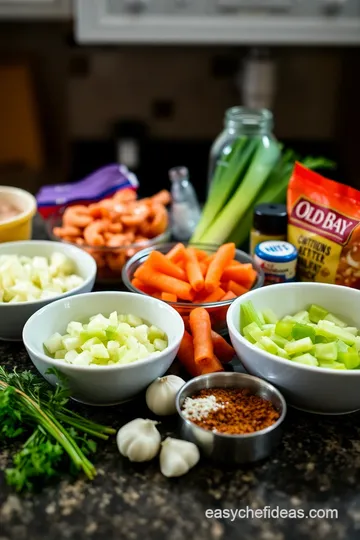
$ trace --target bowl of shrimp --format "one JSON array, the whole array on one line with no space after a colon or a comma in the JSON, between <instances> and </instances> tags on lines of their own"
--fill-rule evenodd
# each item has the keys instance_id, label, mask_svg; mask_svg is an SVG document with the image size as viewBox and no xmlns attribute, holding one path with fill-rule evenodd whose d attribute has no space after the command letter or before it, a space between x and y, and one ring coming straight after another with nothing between
<instances>
[{"instance_id":1,"label":"bowl of shrimp","mask_svg":"<svg viewBox=\"0 0 360 540\"><path fill-rule=\"evenodd\" d=\"M129 189L122 189L110 197L88 205L81 204L69 206L50 216L46 223L48 235L54 240L76 245L91 254L97 263L97 283L122 283L122 270L127 261L136 253L142 250L168 241L171 235L169 225L167 206L170 202L170 195L168 191L163 190L149 198L138 199L136 191Z\"/></svg>"}]
</instances>

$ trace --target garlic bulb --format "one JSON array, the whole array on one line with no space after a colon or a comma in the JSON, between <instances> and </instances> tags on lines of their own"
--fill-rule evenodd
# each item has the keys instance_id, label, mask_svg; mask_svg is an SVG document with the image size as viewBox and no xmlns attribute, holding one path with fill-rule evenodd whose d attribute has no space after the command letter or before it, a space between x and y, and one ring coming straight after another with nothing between
<instances>
[{"instance_id":1,"label":"garlic bulb","mask_svg":"<svg viewBox=\"0 0 360 540\"><path fill-rule=\"evenodd\" d=\"M168 437L162 444L162 448L160 454L160 468L163 475L167 477L177 477L186 474L190 469L196 465L200 458L200 454L196 445L190 442Z\"/></svg>"},{"instance_id":2,"label":"garlic bulb","mask_svg":"<svg viewBox=\"0 0 360 540\"><path fill-rule=\"evenodd\" d=\"M176 413L175 399L178 391L185 383L185 381L179 377L174 375L170 375L156 379L148 388L146 392L146 402L149 409L155 414L161 416L171 415Z\"/></svg>"},{"instance_id":3,"label":"garlic bulb","mask_svg":"<svg viewBox=\"0 0 360 540\"><path fill-rule=\"evenodd\" d=\"M128 457L131 462L139 462L148 461L154 458L159 452L161 440L161 436L156 427L157 422L147 419L138 418L123 426L118 432L117 437L117 444L120 452L123 456Z\"/></svg>"}]
</instances>

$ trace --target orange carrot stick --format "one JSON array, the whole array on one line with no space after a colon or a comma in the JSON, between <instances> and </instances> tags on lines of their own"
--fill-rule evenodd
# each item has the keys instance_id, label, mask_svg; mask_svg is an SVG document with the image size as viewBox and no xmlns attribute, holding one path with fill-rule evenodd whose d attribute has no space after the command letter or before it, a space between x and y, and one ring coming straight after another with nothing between
<instances>
[{"instance_id":1,"label":"orange carrot stick","mask_svg":"<svg viewBox=\"0 0 360 540\"><path fill-rule=\"evenodd\" d=\"M225 295L225 291L219 287L209 294L203 298L202 302L204 303L217 302L221 300L224 296Z\"/></svg>"},{"instance_id":2,"label":"orange carrot stick","mask_svg":"<svg viewBox=\"0 0 360 540\"><path fill-rule=\"evenodd\" d=\"M177 302L177 297L175 294L166 292L162 292L161 295L161 299L168 302Z\"/></svg>"},{"instance_id":3,"label":"orange carrot stick","mask_svg":"<svg viewBox=\"0 0 360 540\"><path fill-rule=\"evenodd\" d=\"M181 243L177 243L165 256L173 262L176 262L184 258L185 258L185 246Z\"/></svg>"},{"instance_id":4,"label":"orange carrot stick","mask_svg":"<svg viewBox=\"0 0 360 540\"><path fill-rule=\"evenodd\" d=\"M196 258L197 256L198 261L201 261L207 258L208 256L208 254L203 250L196 248L194 248L196 253Z\"/></svg>"},{"instance_id":5,"label":"orange carrot stick","mask_svg":"<svg viewBox=\"0 0 360 540\"><path fill-rule=\"evenodd\" d=\"M192 301L193 295L190 284L176 278L167 275L148 267L144 264L137 269L137 278L147 285L156 289L162 292L168 292L176 295L180 299L190 301Z\"/></svg>"},{"instance_id":6,"label":"orange carrot stick","mask_svg":"<svg viewBox=\"0 0 360 540\"><path fill-rule=\"evenodd\" d=\"M240 296L244 294L250 290L234 281L230 280L227 285L227 290L233 292L236 296Z\"/></svg>"},{"instance_id":7,"label":"orange carrot stick","mask_svg":"<svg viewBox=\"0 0 360 540\"><path fill-rule=\"evenodd\" d=\"M200 366L200 374L203 375L216 372L224 371L224 368L221 363L215 355L214 355L208 360L207 364Z\"/></svg>"},{"instance_id":8,"label":"orange carrot stick","mask_svg":"<svg viewBox=\"0 0 360 540\"><path fill-rule=\"evenodd\" d=\"M179 360L189 374L195 377L201 373L194 359L194 352L193 339L191 335L185 330L184 335L179 348L178 355Z\"/></svg>"},{"instance_id":9,"label":"orange carrot stick","mask_svg":"<svg viewBox=\"0 0 360 540\"><path fill-rule=\"evenodd\" d=\"M221 301L231 300L232 299L236 298L236 293L235 295L232 291L228 291L221 299Z\"/></svg>"},{"instance_id":10,"label":"orange carrot stick","mask_svg":"<svg viewBox=\"0 0 360 540\"><path fill-rule=\"evenodd\" d=\"M211 336L211 323L209 313L203 308L199 307L194 309L190 313L190 325L193 338L194 348L194 356L196 364L203 367L211 363L211 360L214 354Z\"/></svg>"},{"instance_id":11,"label":"orange carrot stick","mask_svg":"<svg viewBox=\"0 0 360 540\"><path fill-rule=\"evenodd\" d=\"M204 287L204 280L194 248L189 247L186 251L186 272L189 282L192 287L196 292L201 291Z\"/></svg>"},{"instance_id":12,"label":"orange carrot stick","mask_svg":"<svg viewBox=\"0 0 360 540\"><path fill-rule=\"evenodd\" d=\"M236 353L234 349L224 338L214 331L212 329L211 334L213 344L214 352L217 357L221 363L227 363L231 361L234 357Z\"/></svg>"},{"instance_id":13,"label":"orange carrot stick","mask_svg":"<svg viewBox=\"0 0 360 540\"><path fill-rule=\"evenodd\" d=\"M222 275L221 280L226 282L231 280L244 286L250 289L256 279L256 272L250 263L237 266L230 266L225 269Z\"/></svg>"},{"instance_id":14,"label":"orange carrot stick","mask_svg":"<svg viewBox=\"0 0 360 540\"><path fill-rule=\"evenodd\" d=\"M152 251L146 262L153 268L165 274L181 280L186 281L186 273L174 263L170 260L163 254L157 251Z\"/></svg>"},{"instance_id":15,"label":"orange carrot stick","mask_svg":"<svg viewBox=\"0 0 360 540\"><path fill-rule=\"evenodd\" d=\"M208 292L212 292L218 287L220 283L221 277L225 269L230 263L234 259L235 253L235 243L229 243L221 246L216 253L213 260L210 262L207 273L205 279L205 287Z\"/></svg>"},{"instance_id":16,"label":"orange carrot stick","mask_svg":"<svg viewBox=\"0 0 360 540\"><path fill-rule=\"evenodd\" d=\"M133 286L146 294L151 295L156 291L153 288L149 287L142 282L138 279L134 277L131 283L132 283Z\"/></svg>"},{"instance_id":17,"label":"orange carrot stick","mask_svg":"<svg viewBox=\"0 0 360 540\"><path fill-rule=\"evenodd\" d=\"M206 276L207 268L208 270L208 266L205 261L200 261L199 264L200 269L203 276L204 277Z\"/></svg>"}]
</instances>

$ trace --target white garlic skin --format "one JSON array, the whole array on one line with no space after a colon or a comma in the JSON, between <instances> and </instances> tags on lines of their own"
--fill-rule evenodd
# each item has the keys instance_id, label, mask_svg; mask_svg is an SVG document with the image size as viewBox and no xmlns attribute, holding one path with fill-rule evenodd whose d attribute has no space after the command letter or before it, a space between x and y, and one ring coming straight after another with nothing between
<instances>
[{"instance_id":1,"label":"white garlic skin","mask_svg":"<svg viewBox=\"0 0 360 540\"><path fill-rule=\"evenodd\" d=\"M161 436L156 427L157 422L147 419L138 418L124 425L117 433L117 443L119 452L133 462L140 462L149 461L157 455L160 449L161 443Z\"/></svg>"},{"instance_id":2,"label":"white garlic skin","mask_svg":"<svg viewBox=\"0 0 360 540\"><path fill-rule=\"evenodd\" d=\"M162 444L160 455L160 468L163 475L170 478L173 477L178 477L184 475L193 467L197 464L200 458L199 448L192 442L181 440L168 437Z\"/></svg>"},{"instance_id":3,"label":"white garlic skin","mask_svg":"<svg viewBox=\"0 0 360 540\"><path fill-rule=\"evenodd\" d=\"M146 392L146 402L149 409L155 414L159 416L164 416L171 415L176 413L176 395L178 391L185 383L183 379L174 375L170 375L156 379L148 388Z\"/></svg>"}]
</instances>

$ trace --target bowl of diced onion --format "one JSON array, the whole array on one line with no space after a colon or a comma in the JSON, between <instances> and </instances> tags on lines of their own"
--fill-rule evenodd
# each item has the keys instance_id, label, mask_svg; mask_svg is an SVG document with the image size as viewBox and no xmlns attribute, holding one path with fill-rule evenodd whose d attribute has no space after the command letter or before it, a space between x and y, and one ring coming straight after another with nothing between
<instances>
[{"instance_id":1,"label":"bowl of diced onion","mask_svg":"<svg viewBox=\"0 0 360 540\"><path fill-rule=\"evenodd\" d=\"M184 333L184 324L180 315L172 308L160 300L146 296L126 292L106 291L80 295L56 301L36 312L26 323L23 333L23 340L29 356L40 373L52 384L61 383L55 374L49 374L49 368L55 368L66 378L72 397L84 403L92 405L111 405L124 402L134 398L158 377L163 376L175 358Z\"/></svg>"},{"instance_id":2,"label":"bowl of diced onion","mask_svg":"<svg viewBox=\"0 0 360 540\"><path fill-rule=\"evenodd\" d=\"M44 306L57 299L91 291L95 282L96 272L96 264L91 256L77 247L49 241L19 241L0 244L0 339L10 341L21 340L24 325L31 315Z\"/></svg>"}]
</instances>

